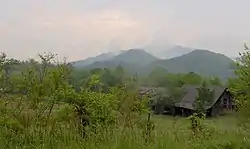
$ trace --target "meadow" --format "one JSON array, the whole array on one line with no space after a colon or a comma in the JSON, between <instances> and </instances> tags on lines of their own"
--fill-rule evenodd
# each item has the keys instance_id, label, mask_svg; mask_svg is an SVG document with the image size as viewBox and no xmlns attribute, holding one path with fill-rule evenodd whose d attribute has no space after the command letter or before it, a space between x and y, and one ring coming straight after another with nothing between
<instances>
[{"instance_id":1,"label":"meadow","mask_svg":"<svg viewBox=\"0 0 250 149\"><path fill-rule=\"evenodd\" d=\"M204 128L206 129L202 135L198 137L194 137L190 128L191 124L189 119L184 117L160 116L153 115L151 120L154 125L154 129L151 132L150 139L147 143L145 142L144 129L139 126L129 127L116 127L113 125L109 125L98 127L96 127L96 132L89 131L84 139L81 135L80 136L74 121L60 121L55 124L51 124L45 127L40 127L36 125L28 127L20 132L1 127L0 132L0 147L12 149L14 148L25 149L80 149L84 148L91 149L139 149L137 148L146 149L185 149L214 149L218 148L223 149L239 149L247 148L247 144L245 143L243 135L239 132L237 120L235 114L228 115L222 116L215 118L210 118L202 121ZM66 120L67 114L62 114L55 112L53 119L56 119L56 115L60 115L65 120Z\"/></svg>"}]
</instances>

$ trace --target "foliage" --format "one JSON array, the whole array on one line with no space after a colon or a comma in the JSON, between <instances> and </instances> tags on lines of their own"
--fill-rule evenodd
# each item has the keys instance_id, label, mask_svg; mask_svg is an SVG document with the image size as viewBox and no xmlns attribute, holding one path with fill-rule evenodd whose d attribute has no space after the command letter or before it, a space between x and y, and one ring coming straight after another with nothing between
<instances>
[{"instance_id":1,"label":"foliage","mask_svg":"<svg viewBox=\"0 0 250 149\"><path fill-rule=\"evenodd\" d=\"M137 77L128 75L126 71L120 66L119 66L114 69L109 69L105 68L103 69L99 68L93 69L89 71L83 71L85 70L80 71L79 69L74 69L71 75L70 81L77 91L80 91L80 88L83 87L85 88L88 87L88 81L94 76L96 76L100 77L98 79L102 85L103 92L107 92L108 91L110 87L120 87L126 84L128 85L132 85L133 82L136 81L136 78Z\"/></svg>"},{"instance_id":2,"label":"foliage","mask_svg":"<svg viewBox=\"0 0 250 149\"><path fill-rule=\"evenodd\" d=\"M219 79L221 78L215 77L210 79L210 84L213 85L219 86L223 86L223 84L221 80Z\"/></svg>"},{"instance_id":3,"label":"foliage","mask_svg":"<svg viewBox=\"0 0 250 149\"><path fill-rule=\"evenodd\" d=\"M11 74L13 70L13 66L16 65L18 65L20 63L18 60L12 59L8 59L6 54L5 53L1 53L0 58L0 83L1 81L0 88L0 92L1 96L5 95L13 90L14 84L10 79L11 79L11 75L9 74Z\"/></svg>"},{"instance_id":4,"label":"foliage","mask_svg":"<svg viewBox=\"0 0 250 149\"><path fill-rule=\"evenodd\" d=\"M198 90L198 95L196 98L196 99L194 103L194 106L197 112L202 114L206 114L207 107L213 102L214 98L214 90L210 90L206 82L203 82L201 87L196 89Z\"/></svg>"},{"instance_id":5,"label":"foliage","mask_svg":"<svg viewBox=\"0 0 250 149\"><path fill-rule=\"evenodd\" d=\"M249 134L250 129L249 125L250 121L250 100L249 102L250 96L250 91L249 93L250 87L250 53L249 49L246 44L245 47L245 51L241 53L239 53L240 57L238 61L237 60L237 65L235 71L237 77L229 82L230 84L230 91L233 93L237 103L237 106L239 110L239 115L238 117L240 121L240 125L241 127L244 131L246 135L245 142L246 140L249 144L250 142L250 138Z\"/></svg>"},{"instance_id":6,"label":"foliage","mask_svg":"<svg viewBox=\"0 0 250 149\"><path fill-rule=\"evenodd\" d=\"M174 107L175 103L179 102L183 97L185 93L183 86L176 86L179 84L172 86L168 85L167 87L156 88L153 94L151 95L152 97L151 102L152 100L152 104L154 107L154 111L158 114L162 114L164 112L165 108L169 108L172 113L174 114Z\"/></svg>"},{"instance_id":7,"label":"foliage","mask_svg":"<svg viewBox=\"0 0 250 149\"><path fill-rule=\"evenodd\" d=\"M205 116L204 114L200 115L199 115L196 113L195 113L189 117L190 122L191 126L190 128L192 132L192 134L195 138L196 139L198 137L202 137L201 133L202 133L204 125L203 127L203 120L205 120Z\"/></svg>"},{"instance_id":8,"label":"foliage","mask_svg":"<svg viewBox=\"0 0 250 149\"><path fill-rule=\"evenodd\" d=\"M135 73L136 72L138 72L138 69L134 69L138 67L141 71L143 67L159 59L157 58L143 50L133 49L129 49L131 50L124 51L124 52L120 54L109 58L110 59L102 60L98 60L99 58L99 56L96 57L94 62L86 66L85 67L86 68L90 69L97 68L113 68L118 66L121 65L128 70L130 70ZM84 68L84 66L82 67L83 68ZM78 65L77 63L76 65Z\"/></svg>"},{"instance_id":9,"label":"foliage","mask_svg":"<svg viewBox=\"0 0 250 149\"><path fill-rule=\"evenodd\" d=\"M143 81L145 85L156 86L156 87L163 86L164 86L169 83L168 72L164 69L159 68L155 68L148 76L145 80L146 81Z\"/></svg>"},{"instance_id":10,"label":"foliage","mask_svg":"<svg viewBox=\"0 0 250 149\"><path fill-rule=\"evenodd\" d=\"M168 104L173 106L176 102L178 102L182 99L185 94L185 91L182 85L181 87L178 86L174 86L172 87L168 87L168 92L169 94L167 104L168 102Z\"/></svg>"},{"instance_id":11,"label":"foliage","mask_svg":"<svg viewBox=\"0 0 250 149\"><path fill-rule=\"evenodd\" d=\"M69 84L70 82L71 66L67 63L65 61L61 62L54 61L57 55L50 54L40 55L40 62L31 59L18 75L14 74L17 78L10 77L9 80L5 75L6 71L4 68L7 60L4 54L1 60L1 86L6 87L3 82L9 83L15 80L15 92L3 92L7 94L2 98L0 111L3 116L0 121L1 130L6 128L18 134L26 130L37 127L53 133L53 129L62 123L68 122L72 122L77 129L79 136L88 136L99 131L104 129L108 126L118 127L122 124L127 123L132 124L128 127L135 127L142 117L143 113L147 112L147 104L146 100L138 98L136 93L133 93L124 86L123 85L126 78L122 76L125 74L122 68L118 67L115 71L117 75L116 84L108 84L110 78L105 78L105 75L109 72L106 69L104 74L102 71L93 71L91 76L87 78L80 91L75 90L75 88ZM58 110L67 110L68 116L56 114ZM10 75L14 75L12 72Z\"/></svg>"},{"instance_id":12,"label":"foliage","mask_svg":"<svg viewBox=\"0 0 250 149\"><path fill-rule=\"evenodd\" d=\"M205 81L212 85L217 85L221 86L223 85L222 81L218 78L217 77L213 77L209 78L205 77L193 72L178 74L170 73L164 69L160 68L156 68L145 78L142 84L142 85L160 87L176 86L191 85L200 85Z\"/></svg>"}]
</instances>

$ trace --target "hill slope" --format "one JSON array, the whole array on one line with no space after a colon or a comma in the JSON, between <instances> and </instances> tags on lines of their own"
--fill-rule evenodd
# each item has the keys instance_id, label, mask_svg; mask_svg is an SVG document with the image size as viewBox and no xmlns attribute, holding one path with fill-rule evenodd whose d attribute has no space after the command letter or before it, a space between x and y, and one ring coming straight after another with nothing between
<instances>
[{"instance_id":1,"label":"hill slope","mask_svg":"<svg viewBox=\"0 0 250 149\"><path fill-rule=\"evenodd\" d=\"M118 55L111 59L111 61L121 61L125 63L131 64L135 64L141 66L145 66L153 62L158 60L158 58L157 58L143 50L139 49L131 49L127 51L122 53L123 54Z\"/></svg>"},{"instance_id":2,"label":"hill slope","mask_svg":"<svg viewBox=\"0 0 250 149\"><path fill-rule=\"evenodd\" d=\"M116 54L110 52L108 53L104 53L99 55L95 57L91 57L84 60L81 60L73 62L73 66L76 67L83 67L88 65L92 65L91 64L96 62L105 61L110 59L114 57L115 55Z\"/></svg>"},{"instance_id":3,"label":"hill slope","mask_svg":"<svg viewBox=\"0 0 250 149\"><path fill-rule=\"evenodd\" d=\"M93 68L113 68L118 66L119 65L130 70L136 68L135 70L138 70L138 68L146 66L151 63L158 60L158 59L150 54L143 50L133 49L126 51L108 60L104 61L95 62L85 67L90 69Z\"/></svg>"},{"instance_id":4,"label":"hill slope","mask_svg":"<svg viewBox=\"0 0 250 149\"><path fill-rule=\"evenodd\" d=\"M143 50L131 49L132 50L124 51L119 55L111 57L112 55L105 57L104 55L104 60L99 58L99 61L95 61L88 65L81 66L81 68L89 69L98 68L114 68L118 66L121 66L128 71L132 73L138 73L146 75L156 68L159 67L163 68L172 73L182 73L193 72L197 73L201 75L210 76L217 76L223 79L234 76L232 68L233 60L229 58L222 54L216 53L206 50L194 50L184 55L170 59L160 60Z\"/></svg>"},{"instance_id":5,"label":"hill slope","mask_svg":"<svg viewBox=\"0 0 250 149\"><path fill-rule=\"evenodd\" d=\"M192 52L194 49L186 47L183 47L178 45L172 46L174 45L148 45L143 48L149 53L155 56L160 59L168 59L184 55L185 54Z\"/></svg>"},{"instance_id":6,"label":"hill slope","mask_svg":"<svg viewBox=\"0 0 250 149\"><path fill-rule=\"evenodd\" d=\"M157 67L161 67L166 69L167 71L175 73L179 73L192 72L198 73L202 75L213 76L221 76L222 78L230 76L233 74L231 69L230 68L234 61L224 55L216 53L206 50L195 50L191 52L182 56L174 58L167 60L160 60L150 64L144 69L151 70Z\"/></svg>"},{"instance_id":7,"label":"hill slope","mask_svg":"<svg viewBox=\"0 0 250 149\"><path fill-rule=\"evenodd\" d=\"M189 48L180 46L175 46L165 51L164 52L163 54L162 52L162 56L164 56L164 59L169 59L177 57L182 56L189 53L193 51L194 49Z\"/></svg>"}]
</instances>

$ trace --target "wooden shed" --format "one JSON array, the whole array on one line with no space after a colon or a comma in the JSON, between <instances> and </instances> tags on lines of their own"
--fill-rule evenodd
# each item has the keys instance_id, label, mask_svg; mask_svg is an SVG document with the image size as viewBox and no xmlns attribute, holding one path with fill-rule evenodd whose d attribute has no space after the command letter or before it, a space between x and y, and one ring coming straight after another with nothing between
<instances>
[{"instance_id":1,"label":"wooden shed","mask_svg":"<svg viewBox=\"0 0 250 149\"><path fill-rule=\"evenodd\" d=\"M207 112L206 114L209 116L216 116L224 113L224 112L229 110L233 110L235 106L235 103L233 102L233 98L231 93L229 92L227 88L219 86L209 86L210 90L214 90L214 97L208 105L205 105L205 108ZM199 88L199 86L197 86L187 85L186 87L185 85L186 93L183 99L179 102L175 104L175 111L172 111L176 113L176 114L180 114L184 116L188 116L195 112L196 110L194 105L195 103L196 97L198 96L198 92L197 88Z\"/></svg>"},{"instance_id":2,"label":"wooden shed","mask_svg":"<svg viewBox=\"0 0 250 149\"><path fill-rule=\"evenodd\" d=\"M163 91L165 89L163 88L155 88L147 87L141 88L140 93L142 95L146 95L144 94L151 95L151 101L151 105L150 105L153 111L158 114L167 113L172 113L172 115L176 115L189 116L196 111L194 104L196 99L198 95L198 90L196 89L200 87L201 86L187 85L182 86L184 87L185 93L182 99L178 102L174 104L174 108L170 108L169 109L170 105L165 105L164 101L160 103L161 102L154 103L154 101L162 101L156 98L161 98L161 96L157 96L157 91L159 90ZM227 88L219 86L209 86L210 90L214 90L214 97L209 104L205 106L205 108L207 112L207 116L216 116L224 113L227 111L233 110L235 108L235 104L233 100L232 94L227 90ZM165 111L167 110L172 110L170 111ZM165 88L166 92L168 91Z\"/></svg>"}]
</instances>

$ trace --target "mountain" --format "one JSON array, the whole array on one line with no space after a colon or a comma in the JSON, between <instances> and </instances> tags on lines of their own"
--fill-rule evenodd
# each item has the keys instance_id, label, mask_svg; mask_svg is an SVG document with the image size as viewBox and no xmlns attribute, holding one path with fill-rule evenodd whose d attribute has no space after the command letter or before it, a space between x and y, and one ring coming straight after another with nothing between
<instances>
[{"instance_id":1,"label":"mountain","mask_svg":"<svg viewBox=\"0 0 250 149\"><path fill-rule=\"evenodd\" d=\"M143 50L137 49L129 49L131 50L124 51L120 54L110 59L105 61L101 61L95 62L83 68L89 69L98 68L114 68L118 66L121 66L128 71L132 73L137 72L138 72L144 67L155 61L160 60Z\"/></svg>"},{"instance_id":2,"label":"mountain","mask_svg":"<svg viewBox=\"0 0 250 149\"><path fill-rule=\"evenodd\" d=\"M138 72L138 69L139 71L142 67L136 64L130 64L120 61L115 61L109 60L107 61L103 61L95 62L90 65L84 67L84 69L89 69L102 68L106 68L113 69L119 66L121 66L127 71L130 73L134 73Z\"/></svg>"},{"instance_id":3,"label":"mountain","mask_svg":"<svg viewBox=\"0 0 250 149\"><path fill-rule=\"evenodd\" d=\"M73 66L76 67L84 67L92 64L93 63L97 62L104 61L108 60L114 57L115 55L116 54L110 52L108 53L103 53L95 57L91 57L84 60L81 60L73 62Z\"/></svg>"},{"instance_id":4,"label":"mountain","mask_svg":"<svg viewBox=\"0 0 250 149\"><path fill-rule=\"evenodd\" d=\"M192 51L194 49L187 48L180 46L176 46L169 48L171 47L166 45L158 46L154 46L150 45L152 46L146 46L147 50L138 49L122 50L121 50L114 52L103 53L94 57L91 57L84 60L81 60L73 62L73 66L76 67L85 67L90 65L94 63L98 66L100 63L98 62L111 61L119 61L127 63L131 63L140 65L146 65L152 62L157 60L158 58L163 59L167 59L176 57L181 56Z\"/></svg>"},{"instance_id":5,"label":"mountain","mask_svg":"<svg viewBox=\"0 0 250 149\"><path fill-rule=\"evenodd\" d=\"M160 45L147 45L141 48L144 49L145 49L145 51L156 57L160 59L164 59L166 57L164 57L166 50L167 50L173 47L172 45L162 44L158 44Z\"/></svg>"},{"instance_id":6,"label":"mountain","mask_svg":"<svg viewBox=\"0 0 250 149\"><path fill-rule=\"evenodd\" d=\"M168 59L184 55L185 54L192 52L195 49L180 46L178 45L170 46L172 45L148 45L144 47L145 50L151 54L159 58L160 59Z\"/></svg>"},{"instance_id":7,"label":"mountain","mask_svg":"<svg viewBox=\"0 0 250 149\"><path fill-rule=\"evenodd\" d=\"M216 53L206 50L199 50L199 49L191 52L182 56L180 56L175 58L164 60L159 60L154 62L150 64L147 67L143 68L149 71L157 67L165 68L168 71L174 73L179 73L194 72L202 75L211 76L219 76L223 78L226 78L233 75L232 66L234 62L233 60L229 58L222 54Z\"/></svg>"},{"instance_id":8,"label":"mountain","mask_svg":"<svg viewBox=\"0 0 250 149\"><path fill-rule=\"evenodd\" d=\"M82 68L88 69L99 68L114 68L118 66L121 66L128 71L132 73L149 74L153 69L158 68L163 68L172 73L184 73L193 72L197 73L201 75L210 76L217 76L223 79L234 76L234 73L232 67L235 62L230 58L222 54L212 52L208 50L204 50L200 49L193 50L188 48L184 48L179 46L180 47L170 48L173 49L167 52L174 51L171 55L177 54L180 52L174 53L177 51L182 51L182 55L177 57L161 60L143 50L139 49L132 49L124 51L118 52L121 53L117 55L111 54L103 54L93 58L90 58L82 62L80 60L80 66L78 60L77 64Z\"/></svg>"},{"instance_id":9,"label":"mountain","mask_svg":"<svg viewBox=\"0 0 250 149\"><path fill-rule=\"evenodd\" d=\"M189 53L193 51L195 49L179 46L175 46L167 50L165 50L162 54L163 58L165 59L169 59L181 56Z\"/></svg>"},{"instance_id":10,"label":"mountain","mask_svg":"<svg viewBox=\"0 0 250 149\"><path fill-rule=\"evenodd\" d=\"M145 66L153 62L158 60L158 58L157 58L152 55L148 53L144 50L140 49L131 49L129 50L124 52L112 58L111 61L115 62L117 61L121 61L128 64L135 64L141 66Z\"/></svg>"},{"instance_id":11,"label":"mountain","mask_svg":"<svg viewBox=\"0 0 250 149\"><path fill-rule=\"evenodd\" d=\"M131 49L129 50L123 50L115 52L104 53L99 55L95 57L91 57L84 60L81 60L73 62L73 66L76 67L86 67L90 68L94 67L98 67L99 65L103 67L107 66L108 68L112 62L113 67L115 65L124 65L125 63L128 64L133 64L141 66L147 65L154 61L158 60L158 58L157 58L152 55L148 53L144 50L140 49Z\"/></svg>"}]
</instances>

